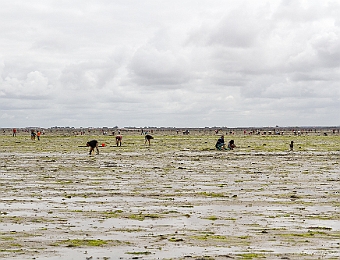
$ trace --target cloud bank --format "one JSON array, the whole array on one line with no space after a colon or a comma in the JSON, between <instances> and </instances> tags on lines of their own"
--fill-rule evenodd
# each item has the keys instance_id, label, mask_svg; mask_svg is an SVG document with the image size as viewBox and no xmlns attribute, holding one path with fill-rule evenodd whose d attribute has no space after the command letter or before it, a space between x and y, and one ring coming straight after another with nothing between
<instances>
[{"instance_id":1,"label":"cloud bank","mask_svg":"<svg viewBox=\"0 0 340 260\"><path fill-rule=\"evenodd\" d=\"M0 14L0 127L49 126L165 126L188 127L219 126L305 126L340 125L340 3L333 1L282 0L260 1L213 0L165 1L148 0L144 1L50 1L0 0L2 8Z\"/></svg>"}]
</instances>

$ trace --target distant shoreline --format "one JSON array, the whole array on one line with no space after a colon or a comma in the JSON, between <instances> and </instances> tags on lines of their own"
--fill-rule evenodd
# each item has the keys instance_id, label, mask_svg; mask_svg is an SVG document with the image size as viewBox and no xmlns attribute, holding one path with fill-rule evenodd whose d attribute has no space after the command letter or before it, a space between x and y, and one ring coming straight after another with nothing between
<instances>
[{"instance_id":1,"label":"distant shoreline","mask_svg":"<svg viewBox=\"0 0 340 260\"><path fill-rule=\"evenodd\" d=\"M99 127L93 127L89 126L85 127L61 126L46 127L36 126L14 127L0 127L0 130L12 130L13 128L20 129L31 129L60 130L67 129L71 130L76 129L111 129L134 130L150 129L167 130L174 130L178 129L199 130L232 129L236 130L251 129L313 129L334 129L332 128L338 129L340 128L340 124L339 126L239 126L235 127L221 126L216 126L194 127L180 127L172 126L174 127L166 126L150 126L140 127L130 126L120 127L116 126L112 127L103 126Z\"/></svg>"},{"instance_id":2,"label":"distant shoreline","mask_svg":"<svg viewBox=\"0 0 340 260\"><path fill-rule=\"evenodd\" d=\"M268 130L275 130L273 129L280 130L280 129L287 130L300 130L304 129L305 130L316 129L320 130L325 129L340 129L340 126L259 126L237 127L218 126L196 127L155 127L151 126L145 127L117 127L119 126L111 127L105 127L107 126L99 127L73 127L65 126L67 127L59 126L50 127L30 126L26 127L0 127L1 131L11 130L15 128L18 130L34 129L57 130L83 130L81 129L90 130L124 130L128 131L147 130L152 130L150 129L157 130L190 130L195 131L200 130L198 131L209 130L226 130L230 129L235 130L251 130L255 129Z\"/></svg>"},{"instance_id":3,"label":"distant shoreline","mask_svg":"<svg viewBox=\"0 0 340 260\"><path fill-rule=\"evenodd\" d=\"M340 126L291 126L281 127L277 126L273 127L217 127L219 126L211 127L197 127L199 128L191 127L125 127L119 128L118 126L114 127L55 127L45 128L35 126L37 127L9 128L0 128L0 135L13 135L13 129L16 129L16 133L21 134L40 131L43 135L48 134L58 135L58 134L70 136L71 135L109 135L113 136L119 134L130 134L135 135L137 134L142 135L148 133L165 135L169 134L182 135L194 134L213 135L270 135L306 135L310 134L317 135L340 135Z\"/></svg>"}]
</instances>

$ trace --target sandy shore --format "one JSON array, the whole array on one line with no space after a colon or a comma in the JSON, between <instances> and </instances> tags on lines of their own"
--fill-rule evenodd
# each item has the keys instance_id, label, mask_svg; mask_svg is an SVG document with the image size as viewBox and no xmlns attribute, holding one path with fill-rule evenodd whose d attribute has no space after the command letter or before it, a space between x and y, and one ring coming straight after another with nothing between
<instances>
[{"instance_id":1,"label":"sandy shore","mask_svg":"<svg viewBox=\"0 0 340 260\"><path fill-rule=\"evenodd\" d=\"M144 145L143 135L124 135L122 147L116 147L114 137L108 136L43 136L40 141L33 141L24 135L16 137L0 136L0 187L2 196L0 202L0 259L198 259L340 259L340 187L340 159L340 136L232 136L238 148L233 151L217 151L213 149L218 135L160 135L156 134L150 147ZM81 147L90 139L97 139L106 146L100 148L100 155L88 155L88 147ZM288 151L290 139L295 141L294 152Z\"/></svg>"}]
</instances>

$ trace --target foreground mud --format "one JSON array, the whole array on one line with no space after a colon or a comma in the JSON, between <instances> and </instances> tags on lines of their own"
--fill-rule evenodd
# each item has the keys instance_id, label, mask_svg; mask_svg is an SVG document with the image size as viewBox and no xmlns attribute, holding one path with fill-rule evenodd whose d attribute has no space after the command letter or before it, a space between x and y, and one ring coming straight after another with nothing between
<instances>
[{"instance_id":1,"label":"foreground mud","mask_svg":"<svg viewBox=\"0 0 340 260\"><path fill-rule=\"evenodd\" d=\"M1 136L0 165L0 259L219 259L340 259L340 197L339 136L329 137L295 137L296 149L292 152L287 151L291 137L233 137L239 147L233 151L216 151L212 149L217 136L156 136L151 147L145 146L141 136L124 136L122 147L115 147L113 137L94 136L90 137L44 136L41 141L32 141L24 136L15 137ZM97 139L107 145L101 148L99 155L88 156L88 148L82 146L89 139Z\"/></svg>"}]
</instances>

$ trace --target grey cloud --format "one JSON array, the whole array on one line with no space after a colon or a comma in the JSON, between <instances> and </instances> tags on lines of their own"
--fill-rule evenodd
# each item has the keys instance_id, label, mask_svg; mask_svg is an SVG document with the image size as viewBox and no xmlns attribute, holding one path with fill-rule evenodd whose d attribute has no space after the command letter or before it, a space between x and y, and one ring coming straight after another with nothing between
<instances>
[{"instance_id":1,"label":"grey cloud","mask_svg":"<svg viewBox=\"0 0 340 260\"><path fill-rule=\"evenodd\" d=\"M184 83L188 82L190 79L190 73L188 70L188 64L185 56L178 55L178 53L175 53L171 50L157 50L151 46L147 46L137 50L134 56L131 60L129 67L131 71L131 75L135 83L148 86L168 86L170 85L176 88L180 87Z\"/></svg>"},{"instance_id":2,"label":"grey cloud","mask_svg":"<svg viewBox=\"0 0 340 260\"><path fill-rule=\"evenodd\" d=\"M266 14L268 7L259 5L259 6L250 5L246 2L236 7L232 6L227 6L213 21L209 20L205 21L192 30L189 35L188 42L194 45L206 45L204 46L219 45L224 46L224 48L250 48L254 46L269 25L270 21Z\"/></svg>"},{"instance_id":3,"label":"grey cloud","mask_svg":"<svg viewBox=\"0 0 340 260\"><path fill-rule=\"evenodd\" d=\"M103 88L107 82L111 81L116 75L117 71L120 67L120 63L121 59L119 56L117 61L112 57L107 59L96 61L97 60L92 60L76 64L72 64L64 68L60 77L60 82L65 86L69 87L73 89L81 90L92 89L90 88L98 89Z\"/></svg>"},{"instance_id":4,"label":"grey cloud","mask_svg":"<svg viewBox=\"0 0 340 260\"><path fill-rule=\"evenodd\" d=\"M339 61L340 57L340 28L339 29L338 27L336 31L324 33L320 35L312 42L312 46L313 46L316 52L317 57L318 57L321 65L328 67L336 67L336 68L340 67Z\"/></svg>"},{"instance_id":5,"label":"grey cloud","mask_svg":"<svg viewBox=\"0 0 340 260\"><path fill-rule=\"evenodd\" d=\"M242 12L244 10L234 10L224 18L213 28L207 40L207 45L214 44L218 44L222 45L226 47L239 48L248 48L253 46L260 32L260 26L259 22L261 22L254 17Z\"/></svg>"}]
</instances>

